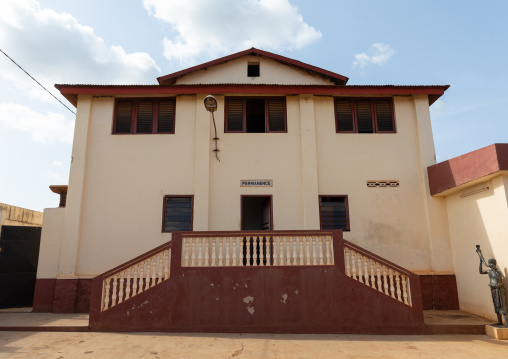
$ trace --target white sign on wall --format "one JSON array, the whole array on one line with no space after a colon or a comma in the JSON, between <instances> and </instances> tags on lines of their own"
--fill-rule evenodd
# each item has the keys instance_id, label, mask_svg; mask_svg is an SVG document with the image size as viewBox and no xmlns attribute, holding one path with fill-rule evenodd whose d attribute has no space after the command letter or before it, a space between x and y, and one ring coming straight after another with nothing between
<instances>
[{"instance_id":1,"label":"white sign on wall","mask_svg":"<svg viewBox=\"0 0 508 359\"><path fill-rule=\"evenodd\" d=\"M273 180L269 179L264 179L262 180L241 180L241 187L272 187L273 185Z\"/></svg>"}]
</instances>

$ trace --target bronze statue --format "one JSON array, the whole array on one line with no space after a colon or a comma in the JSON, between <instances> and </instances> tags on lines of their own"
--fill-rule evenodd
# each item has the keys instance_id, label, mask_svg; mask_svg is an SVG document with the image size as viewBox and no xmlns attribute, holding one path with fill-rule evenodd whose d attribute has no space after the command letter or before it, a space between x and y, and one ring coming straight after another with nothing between
<instances>
[{"instance_id":1,"label":"bronze statue","mask_svg":"<svg viewBox=\"0 0 508 359\"><path fill-rule=\"evenodd\" d=\"M485 260L480 249L480 245L476 245L476 251L480 258L480 265L479 270L480 274L488 274L490 281L489 285L491 289L491 293L494 306L498 319L498 323L494 324L499 326L508 327L508 323L507 316L508 310L507 306L506 293L502 280L502 273L497 269L496 264L497 264L496 260L492 258L488 260L488 264ZM483 264L491 269L489 269L484 271L482 265ZM502 317L504 317L504 326L502 324Z\"/></svg>"}]
</instances>

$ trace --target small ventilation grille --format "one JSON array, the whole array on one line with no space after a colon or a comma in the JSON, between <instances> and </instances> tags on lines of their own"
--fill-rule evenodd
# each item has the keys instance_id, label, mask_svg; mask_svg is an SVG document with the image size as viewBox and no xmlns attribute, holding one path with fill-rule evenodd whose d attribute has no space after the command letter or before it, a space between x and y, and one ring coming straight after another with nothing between
<instances>
[{"instance_id":1,"label":"small ventilation grille","mask_svg":"<svg viewBox=\"0 0 508 359\"><path fill-rule=\"evenodd\" d=\"M367 181L367 187L399 187L399 181L397 180L379 180L375 181Z\"/></svg>"}]
</instances>

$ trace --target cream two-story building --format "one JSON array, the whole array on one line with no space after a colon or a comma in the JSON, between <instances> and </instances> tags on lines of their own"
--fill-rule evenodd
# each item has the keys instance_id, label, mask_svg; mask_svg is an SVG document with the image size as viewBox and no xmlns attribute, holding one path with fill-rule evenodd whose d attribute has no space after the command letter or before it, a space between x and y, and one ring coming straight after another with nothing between
<instances>
[{"instance_id":1,"label":"cream two-story building","mask_svg":"<svg viewBox=\"0 0 508 359\"><path fill-rule=\"evenodd\" d=\"M171 240L173 231L285 231L342 229L344 239L420 275L424 308L459 309L444 197L431 196L426 168L436 163L429 108L449 86L347 85L348 77L278 55L253 48L159 78L159 85L57 85L58 90L77 108L76 122L66 206L45 210L34 311L88 311L91 278ZM213 113L206 110L203 101L210 94L217 100L217 108Z\"/></svg>"}]
</instances>

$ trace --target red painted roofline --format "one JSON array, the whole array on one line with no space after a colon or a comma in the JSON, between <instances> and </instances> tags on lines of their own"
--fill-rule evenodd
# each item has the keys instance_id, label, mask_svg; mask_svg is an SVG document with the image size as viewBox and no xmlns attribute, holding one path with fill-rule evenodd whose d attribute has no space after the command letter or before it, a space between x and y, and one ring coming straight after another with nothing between
<instances>
[{"instance_id":1,"label":"red painted roofline","mask_svg":"<svg viewBox=\"0 0 508 359\"><path fill-rule=\"evenodd\" d=\"M501 171L508 170L508 144L504 143L500 144L494 144L465 154L437 164L432 166L428 167L429 183L430 191L431 195L438 195L446 191L475 180L495 173Z\"/></svg>"},{"instance_id":2,"label":"red painted roofline","mask_svg":"<svg viewBox=\"0 0 508 359\"><path fill-rule=\"evenodd\" d=\"M167 75L156 78L160 84L174 84L178 78L191 73L208 67L226 62L247 55L251 54L264 56L275 60L285 64L298 67L321 75L330 78L335 85L345 85L349 79L342 75L314 66L290 58L254 48L250 49L246 50L217 59Z\"/></svg>"},{"instance_id":3,"label":"red painted roofline","mask_svg":"<svg viewBox=\"0 0 508 359\"><path fill-rule=\"evenodd\" d=\"M428 95L430 105L442 95L449 87L449 85L419 86L408 86L384 85L380 86L364 85L339 86L325 85L263 85L241 84L215 84L181 85L90 85L68 84L56 84L55 86L69 102L76 106L78 94L103 95L149 95L166 94L177 95L196 94L200 93L205 94L237 93L246 94L276 94L287 95L300 94L323 95L404 95L415 95L419 94Z\"/></svg>"}]
</instances>

